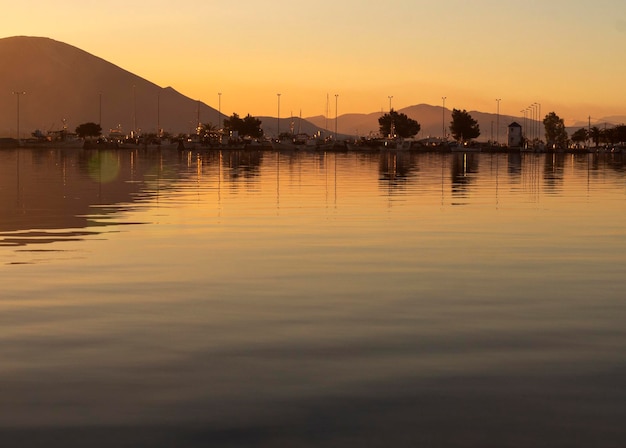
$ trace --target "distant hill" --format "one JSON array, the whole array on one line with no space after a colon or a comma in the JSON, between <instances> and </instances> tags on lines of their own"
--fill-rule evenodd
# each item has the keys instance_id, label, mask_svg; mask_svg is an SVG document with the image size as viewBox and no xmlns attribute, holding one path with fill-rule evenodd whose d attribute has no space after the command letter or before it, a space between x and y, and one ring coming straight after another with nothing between
<instances>
[{"instance_id":1,"label":"distant hill","mask_svg":"<svg viewBox=\"0 0 626 448\"><path fill-rule=\"evenodd\" d=\"M446 108L444 115L443 107L424 104L420 104L397 110L420 123L421 129L418 138L435 137L442 137L444 125L447 136L450 132L449 128L452 110ZM365 114L348 114L339 116L337 126L339 133L350 135L357 134L363 136L378 134L379 129L378 118L388 111ZM501 142L505 142L508 125L515 121L523 125L523 118L502 115L498 118L497 114L493 114L474 111L468 111L473 118L478 121L482 135L477 140L488 140L492 138L492 129L494 141L497 136L497 124L499 120L500 126L499 138ZM323 116L307 117L307 120L322 128L326 120ZM334 130L334 118L329 120L329 127Z\"/></svg>"},{"instance_id":2,"label":"distant hill","mask_svg":"<svg viewBox=\"0 0 626 448\"><path fill-rule=\"evenodd\" d=\"M19 95L20 107L20 135L27 138L36 129L44 132L61 129L65 126L72 132L79 124L90 121L101 123L104 132L120 127L125 133L135 129L139 132L156 132L158 126L165 131L175 134L192 132L197 122L217 124L219 112L214 108L181 94L171 87L161 87L100 58L70 45L47 38L20 36L0 39L0 137L15 137L17 128L17 96L11 93L25 91L26 95ZM334 135L335 123L340 138L378 134L378 120L383 111L364 114L346 114L336 117L282 117L280 121L281 133L291 129L312 135L320 131L324 135ZM441 106L421 104L398 110L421 123L420 137L441 137L444 125L448 134L452 111L446 108L445 114ZM480 141L498 137L502 143L506 138L507 126L514 121L524 125L524 117L516 117L475 111L468 111L478 122L481 130ZM626 116L614 116L592 120L592 125L609 126L626 122ZM277 130L276 117L255 117L260 119L266 135L273 136ZM587 123L575 123L568 131L587 126Z\"/></svg>"},{"instance_id":3,"label":"distant hill","mask_svg":"<svg viewBox=\"0 0 626 448\"><path fill-rule=\"evenodd\" d=\"M44 132L58 130L65 126L72 132L79 124L87 122L100 122L105 134L111 129L120 128L127 133L134 129L140 132L156 132L158 126L162 129L173 134L193 132L197 122L218 124L218 114L216 109L179 93L171 87L161 87L102 59L70 45L47 38L20 36L0 39L0 60L3 64L0 74L0 137L15 137L17 129L17 98L13 91L25 91L26 95L20 95L20 133L22 138L28 137L36 129ZM312 135L318 132L328 135L313 124L298 117L280 117L280 131L285 132L291 128ZM277 129L276 117L259 117L266 135L274 135ZM227 117L222 113L221 120Z\"/></svg>"},{"instance_id":4,"label":"distant hill","mask_svg":"<svg viewBox=\"0 0 626 448\"><path fill-rule=\"evenodd\" d=\"M622 125L626 123L626 116L606 116L608 117L596 118L591 118L591 126L596 126L600 128L608 127L612 127L618 125ZM567 128L571 128L575 130L582 128L587 128L589 125L589 121L577 121Z\"/></svg>"},{"instance_id":5,"label":"distant hill","mask_svg":"<svg viewBox=\"0 0 626 448\"><path fill-rule=\"evenodd\" d=\"M26 95L20 95L20 134L27 137L35 129L45 131L62 129L64 125L72 132L79 124L90 121L98 123L102 117L101 126L105 132L112 128L120 127L126 132L136 129L147 132L156 132L158 123L162 129L173 133L187 132L196 125L199 111L200 121L218 123L218 113L215 109L181 94L170 87L163 88L102 59L70 45L46 38L21 36L0 39L0 59L2 66L0 73L0 136L15 136L17 124L17 98L12 91L25 91Z\"/></svg>"},{"instance_id":6,"label":"distant hill","mask_svg":"<svg viewBox=\"0 0 626 448\"><path fill-rule=\"evenodd\" d=\"M418 138L435 137L442 137L444 125L448 136L452 110L447 108L444 115L442 106L435 106L424 104L420 104L397 110L420 123L421 129ZM472 110L467 112L478 122L482 134L477 140L481 141L494 140L498 138L501 143L506 143L508 127L511 123L516 122L522 126L526 125L530 130L531 120L522 116L514 116L502 114L488 113ZM338 133L350 136L357 134L361 136L374 135L378 133L379 129L378 118L388 111L365 114L347 114L338 116L337 125ZM611 116L600 118L592 118L591 125L601 127L618 125L626 122L626 116ZM318 126L323 127L327 121L324 116L313 116L305 119ZM588 126L588 122L579 122L567 127L567 131L570 135L579 128ZM329 130L334 130L334 117L328 119ZM543 139L543 126L540 121L539 127Z\"/></svg>"}]
</instances>

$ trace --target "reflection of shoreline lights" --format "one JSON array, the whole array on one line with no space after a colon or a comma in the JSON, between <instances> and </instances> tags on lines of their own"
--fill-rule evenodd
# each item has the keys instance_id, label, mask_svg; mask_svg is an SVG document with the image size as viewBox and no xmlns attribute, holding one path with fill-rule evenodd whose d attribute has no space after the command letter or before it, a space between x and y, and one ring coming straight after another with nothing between
<instances>
[{"instance_id":1,"label":"reflection of shoreline lights","mask_svg":"<svg viewBox=\"0 0 626 448\"><path fill-rule=\"evenodd\" d=\"M118 160L112 153L104 152L99 152L98 155L94 156L89 160L88 167L89 175L95 182L106 183L114 181L118 177L120 170L120 165Z\"/></svg>"}]
</instances>

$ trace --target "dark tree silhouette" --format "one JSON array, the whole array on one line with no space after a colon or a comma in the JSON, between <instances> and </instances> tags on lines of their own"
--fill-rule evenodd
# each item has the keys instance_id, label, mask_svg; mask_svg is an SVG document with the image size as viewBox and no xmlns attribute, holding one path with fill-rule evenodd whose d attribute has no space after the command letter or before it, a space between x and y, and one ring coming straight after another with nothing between
<instances>
[{"instance_id":1,"label":"dark tree silhouette","mask_svg":"<svg viewBox=\"0 0 626 448\"><path fill-rule=\"evenodd\" d=\"M614 135L616 142L622 143L626 142L626 125L619 125L614 127Z\"/></svg>"},{"instance_id":2,"label":"dark tree silhouette","mask_svg":"<svg viewBox=\"0 0 626 448\"><path fill-rule=\"evenodd\" d=\"M572 142L577 143L581 143L587 140L589 135L588 131L584 128L580 128L572 134L571 138Z\"/></svg>"},{"instance_id":3,"label":"dark tree silhouette","mask_svg":"<svg viewBox=\"0 0 626 448\"><path fill-rule=\"evenodd\" d=\"M589 138L591 138L594 143L595 146L598 147L603 134L601 130L601 129L596 126L593 126L589 131Z\"/></svg>"},{"instance_id":4,"label":"dark tree silhouette","mask_svg":"<svg viewBox=\"0 0 626 448\"><path fill-rule=\"evenodd\" d=\"M210 122L206 123L199 126L201 136L202 135L207 135L217 131L217 127Z\"/></svg>"},{"instance_id":5,"label":"dark tree silhouette","mask_svg":"<svg viewBox=\"0 0 626 448\"><path fill-rule=\"evenodd\" d=\"M79 125L75 131L77 135L81 138L92 137L97 137L101 135L102 129L100 125L92 122L88 122Z\"/></svg>"},{"instance_id":6,"label":"dark tree silhouette","mask_svg":"<svg viewBox=\"0 0 626 448\"><path fill-rule=\"evenodd\" d=\"M421 129L421 125L417 121L410 118L405 113L399 113L391 109L389 113L385 114L378 119L380 131L381 135L388 136L388 135L397 136L403 138L408 138L417 135ZM393 126L393 134L392 131L392 124Z\"/></svg>"},{"instance_id":7,"label":"dark tree silhouette","mask_svg":"<svg viewBox=\"0 0 626 448\"><path fill-rule=\"evenodd\" d=\"M224 120L224 129L227 131L235 131L241 136L247 136L255 138L262 137L264 132L261 128L261 120L254 118L249 114L243 119L240 118L238 114L234 113L231 117Z\"/></svg>"},{"instance_id":8,"label":"dark tree silhouette","mask_svg":"<svg viewBox=\"0 0 626 448\"><path fill-rule=\"evenodd\" d=\"M455 140L462 142L477 138L480 134L480 129L477 121L473 119L469 113L465 110L452 109L452 120L450 124L450 128L451 134Z\"/></svg>"},{"instance_id":9,"label":"dark tree silhouette","mask_svg":"<svg viewBox=\"0 0 626 448\"><path fill-rule=\"evenodd\" d=\"M568 135L565 127L564 120L559 117L555 112L551 112L546 115L543 121L545 131L546 141L549 147L554 147L565 148L567 145Z\"/></svg>"}]
</instances>

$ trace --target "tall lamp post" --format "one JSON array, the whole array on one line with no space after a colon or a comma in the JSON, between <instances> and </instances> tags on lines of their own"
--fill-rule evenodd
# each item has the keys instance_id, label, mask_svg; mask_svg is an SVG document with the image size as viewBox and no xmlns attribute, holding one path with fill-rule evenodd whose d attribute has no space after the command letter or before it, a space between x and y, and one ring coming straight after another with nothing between
<instances>
[{"instance_id":1,"label":"tall lamp post","mask_svg":"<svg viewBox=\"0 0 626 448\"><path fill-rule=\"evenodd\" d=\"M17 137L18 147L20 143L20 96L26 94L26 92L24 91L13 91L12 93L17 96Z\"/></svg>"},{"instance_id":2,"label":"tall lamp post","mask_svg":"<svg viewBox=\"0 0 626 448\"><path fill-rule=\"evenodd\" d=\"M277 103L278 101L277 110L277 138L280 139L280 98L281 94L279 93L277 93Z\"/></svg>"},{"instance_id":3,"label":"tall lamp post","mask_svg":"<svg viewBox=\"0 0 626 448\"><path fill-rule=\"evenodd\" d=\"M528 106L527 109L529 113L529 124L530 138L531 142L533 141L534 137L534 117L533 110L532 106Z\"/></svg>"},{"instance_id":4,"label":"tall lamp post","mask_svg":"<svg viewBox=\"0 0 626 448\"><path fill-rule=\"evenodd\" d=\"M496 130L496 144L499 145L499 128L500 130L499 123L499 108L501 99L499 98L496 99L497 105L497 111Z\"/></svg>"},{"instance_id":5,"label":"tall lamp post","mask_svg":"<svg viewBox=\"0 0 626 448\"><path fill-rule=\"evenodd\" d=\"M394 122L392 114L392 100L393 96L388 96L389 102L389 110L390 126L390 130L389 137L392 138L393 138L395 133L394 128Z\"/></svg>"},{"instance_id":6,"label":"tall lamp post","mask_svg":"<svg viewBox=\"0 0 626 448\"><path fill-rule=\"evenodd\" d=\"M537 106L539 109L537 113L537 137L541 142L541 124L543 123L541 120L541 104L537 103Z\"/></svg>"},{"instance_id":7,"label":"tall lamp post","mask_svg":"<svg viewBox=\"0 0 626 448\"><path fill-rule=\"evenodd\" d=\"M539 140L539 122L538 103L534 102L533 105L535 112L535 139L538 140Z\"/></svg>"},{"instance_id":8,"label":"tall lamp post","mask_svg":"<svg viewBox=\"0 0 626 448\"><path fill-rule=\"evenodd\" d=\"M335 106L335 141L337 141L338 129L338 94L335 94L336 103Z\"/></svg>"},{"instance_id":9,"label":"tall lamp post","mask_svg":"<svg viewBox=\"0 0 626 448\"><path fill-rule=\"evenodd\" d=\"M218 92L218 132L220 131L221 127L221 97L222 93L220 92Z\"/></svg>"},{"instance_id":10,"label":"tall lamp post","mask_svg":"<svg viewBox=\"0 0 626 448\"><path fill-rule=\"evenodd\" d=\"M536 138L536 129L537 131L536 122L536 103L532 103L530 106L532 111L532 119L533 139L533 143Z\"/></svg>"},{"instance_id":11,"label":"tall lamp post","mask_svg":"<svg viewBox=\"0 0 626 448\"><path fill-rule=\"evenodd\" d=\"M442 112L442 140L445 140L446 136L445 127L445 102L447 97L443 96L442 99L443 103Z\"/></svg>"}]
</instances>

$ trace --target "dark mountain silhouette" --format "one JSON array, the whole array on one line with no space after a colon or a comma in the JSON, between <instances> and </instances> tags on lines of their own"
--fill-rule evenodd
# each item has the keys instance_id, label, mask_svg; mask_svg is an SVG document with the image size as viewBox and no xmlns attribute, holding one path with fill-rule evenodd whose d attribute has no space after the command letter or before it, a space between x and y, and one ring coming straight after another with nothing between
<instances>
[{"instance_id":1,"label":"dark mountain silhouette","mask_svg":"<svg viewBox=\"0 0 626 448\"><path fill-rule=\"evenodd\" d=\"M175 133L188 132L196 126L199 117L202 123L218 123L218 113L215 109L181 94L170 87L163 88L106 61L70 45L46 38L21 36L0 39L0 59L2 66L0 73L0 136L15 136L17 125L17 98L12 91L26 91L25 95L20 95L20 133L22 137L27 136L36 129L45 131L61 129L65 125L71 132L80 124L86 122L100 123L105 134L109 129L121 127L125 133L135 129L142 132L156 132L158 124L164 131Z\"/></svg>"},{"instance_id":2,"label":"dark mountain silhouette","mask_svg":"<svg viewBox=\"0 0 626 448\"><path fill-rule=\"evenodd\" d=\"M443 127L445 126L446 135L450 134L449 128L452 110L445 108L445 116L442 106L434 106L426 104L420 104L396 110L421 123L421 130L417 138L438 137L443 136ZM506 142L507 128L513 121L523 124L523 118L504 115L493 114L475 111L468 111L479 123L481 134L478 140L494 140L499 136L500 142ZM379 132L378 118L388 111L365 114L349 114L338 116L338 133L353 135L357 134L363 136L374 135ZM318 126L324 126L326 118L322 116L307 117L307 120ZM329 120L329 128L334 129L334 119ZM500 131L498 136L498 122Z\"/></svg>"},{"instance_id":3,"label":"dark mountain silhouette","mask_svg":"<svg viewBox=\"0 0 626 448\"><path fill-rule=\"evenodd\" d=\"M452 110L446 107L444 116L442 106L434 106L426 104L420 104L396 110L421 123L421 130L417 138L438 137L443 135L443 125L448 136ZM506 143L508 127L511 123L516 122L522 126L526 123L527 128L531 128L531 121L528 117L525 121L523 116L513 116L504 114L488 113L472 110L467 112L479 123L481 134L477 140L483 141L499 139L500 143ZM366 114L347 114L339 116L337 122L338 133L353 137L356 133L361 136L376 135L379 131L378 118L389 111L380 111ZM626 116L611 116L600 118L592 118L591 125L600 127L617 125L626 122ZM334 117L327 120L324 116L313 116L305 119L320 127L324 127L327 121L330 131L334 130ZM588 122L580 122L568 127L566 131L570 134L581 127L587 127ZM540 119L538 125L543 139L543 126Z\"/></svg>"},{"instance_id":4,"label":"dark mountain silhouette","mask_svg":"<svg viewBox=\"0 0 626 448\"><path fill-rule=\"evenodd\" d=\"M36 129L43 131L60 130L65 126L72 132L81 122L100 122L104 133L117 127L128 133L134 129L140 132L156 132L157 127L173 134L193 132L197 122L218 124L218 110L181 94L171 87L163 88L102 59L70 45L47 38L20 36L0 39L0 137L15 137L17 128L16 106L19 96L20 106L20 137L28 137ZM335 117L314 116L306 118L282 117L280 121L280 132L289 131L328 135L334 135L335 123L340 138L378 134L378 118L385 112L374 112L365 114L346 114ZM446 108L445 115L441 106L421 104L397 110L420 123L421 131L418 137L441 137L445 126L447 134L451 118L451 109ZM514 121L524 125L524 117L501 115L472 111L468 112L478 121L481 131L480 141L498 138L504 143L508 124ZM274 136L277 129L276 117L258 117L267 136ZM593 125L618 124L626 121L624 115L591 120ZM14 92L26 91L25 95L14 95Z\"/></svg>"}]
</instances>

